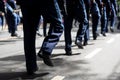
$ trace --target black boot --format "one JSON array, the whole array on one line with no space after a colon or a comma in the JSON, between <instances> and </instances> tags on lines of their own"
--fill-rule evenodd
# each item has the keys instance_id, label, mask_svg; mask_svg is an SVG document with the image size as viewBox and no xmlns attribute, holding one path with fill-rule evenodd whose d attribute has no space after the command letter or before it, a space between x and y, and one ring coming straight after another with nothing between
<instances>
[{"instance_id":1,"label":"black boot","mask_svg":"<svg viewBox=\"0 0 120 80\"><path fill-rule=\"evenodd\" d=\"M44 63L49 66L53 67L54 66L50 58L50 56L47 52L41 51L39 51L38 56L43 59Z\"/></svg>"}]
</instances>

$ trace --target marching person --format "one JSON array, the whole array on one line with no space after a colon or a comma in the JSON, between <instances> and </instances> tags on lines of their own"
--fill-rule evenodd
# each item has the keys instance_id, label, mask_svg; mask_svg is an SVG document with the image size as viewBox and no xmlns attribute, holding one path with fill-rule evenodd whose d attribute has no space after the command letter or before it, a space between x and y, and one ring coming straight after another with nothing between
<instances>
[{"instance_id":1,"label":"marching person","mask_svg":"<svg viewBox=\"0 0 120 80\"><path fill-rule=\"evenodd\" d=\"M90 39L89 28L89 21L90 15L89 17L90 13L90 2L91 4L90 0L84 0L85 8L87 16L88 24L85 31L84 40L83 44L84 46L88 45L88 40Z\"/></svg>"},{"instance_id":2,"label":"marching person","mask_svg":"<svg viewBox=\"0 0 120 80\"><path fill-rule=\"evenodd\" d=\"M18 35L16 31L17 31L17 27L20 22L20 16L16 13L21 10L17 10L17 8L16 4L14 0L7 0L5 3L6 10L5 15L6 13L5 17L6 15L6 19L8 26L8 28L9 34L10 32L12 37L16 36L17 38Z\"/></svg>"},{"instance_id":3,"label":"marching person","mask_svg":"<svg viewBox=\"0 0 120 80\"><path fill-rule=\"evenodd\" d=\"M25 53L26 65L27 73L30 75L36 73L34 72L38 70L36 59L36 51L35 46L36 34L36 30L39 23L40 17L42 15L44 19L48 20L50 22L50 26L48 34L44 39L42 46L39 52L38 51L38 56L43 59L44 63L47 65L52 67L53 65L53 64L50 57L54 48L57 44L59 40L61 35L62 35L63 31L62 16L61 18L60 10L58 4L56 0L41 0L43 1L35 0L17 0L17 2L20 6L22 11L23 19L23 23L24 39L24 49Z\"/></svg>"},{"instance_id":4,"label":"marching person","mask_svg":"<svg viewBox=\"0 0 120 80\"><path fill-rule=\"evenodd\" d=\"M117 14L117 0L110 0L111 4L111 9L110 22L110 31L113 32L114 32L115 22L115 21Z\"/></svg>"},{"instance_id":5,"label":"marching person","mask_svg":"<svg viewBox=\"0 0 120 80\"><path fill-rule=\"evenodd\" d=\"M101 14L100 16L100 11L98 7L98 5L95 0L91 0L91 8L92 22L92 30L93 36L93 40L96 40L98 35L98 25L100 20Z\"/></svg>"},{"instance_id":6,"label":"marching person","mask_svg":"<svg viewBox=\"0 0 120 80\"><path fill-rule=\"evenodd\" d=\"M71 55L72 53L71 45L72 45L71 31L72 27L73 20L76 19L79 23L79 29L78 29L75 41L75 44L79 47L77 48L83 49L82 41L85 33L86 28L88 24L87 16L84 3L83 0L66 0L66 12L67 12L65 17L64 15L64 24L65 28L64 32L65 40L65 49L66 55Z\"/></svg>"}]
</instances>

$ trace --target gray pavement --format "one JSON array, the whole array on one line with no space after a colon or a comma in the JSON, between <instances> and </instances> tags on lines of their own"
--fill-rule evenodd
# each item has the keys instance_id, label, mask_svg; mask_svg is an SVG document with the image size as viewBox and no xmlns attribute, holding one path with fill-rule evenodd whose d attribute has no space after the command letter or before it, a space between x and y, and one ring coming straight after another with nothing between
<instances>
[{"instance_id":1,"label":"gray pavement","mask_svg":"<svg viewBox=\"0 0 120 80\"><path fill-rule=\"evenodd\" d=\"M50 59L52 59L55 66L53 68L46 66L40 58L37 58L37 61L39 69L36 73L36 75L30 76L26 75L25 61L23 47L23 36L22 25L19 25L19 29L18 32L20 36L21 37L10 37L10 35L7 31L7 28L3 29L5 30L0 31L0 80L120 80L120 52L119 48L120 42L120 31L118 30L117 30L113 33L111 33L111 32L107 34L107 37L103 37L101 34L96 41L92 39L92 34L90 34L90 40L88 44L88 46L84 46L84 49L78 49L76 45L74 43L77 27L73 28L72 31L72 36L73 42L72 47L73 55L71 56L67 56L63 54L65 54L64 47L64 37L62 34L60 41L53 51L52 58ZM36 45L36 51L37 53L42 44L44 37L37 36ZM40 32L42 33L42 28L40 28ZM112 48L111 46L112 44Z\"/></svg>"}]
</instances>

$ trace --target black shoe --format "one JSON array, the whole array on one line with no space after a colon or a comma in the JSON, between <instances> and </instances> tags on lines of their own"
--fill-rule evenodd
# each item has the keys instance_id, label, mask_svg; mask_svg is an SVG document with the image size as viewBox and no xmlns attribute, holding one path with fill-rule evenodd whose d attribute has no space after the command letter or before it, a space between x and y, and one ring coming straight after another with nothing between
<instances>
[{"instance_id":1,"label":"black shoe","mask_svg":"<svg viewBox=\"0 0 120 80\"><path fill-rule=\"evenodd\" d=\"M96 40L97 38L97 34L95 35L93 35L93 40Z\"/></svg>"},{"instance_id":2,"label":"black shoe","mask_svg":"<svg viewBox=\"0 0 120 80\"><path fill-rule=\"evenodd\" d=\"M94 33L93 36L93 40L96 40L99 35L99 33Z\"/></svg>"},{"instance_id":3,"label":"black shoe","mask_svg":"<svg viewBox=\"0 0 120 80\"><path fill-rule=\"evenodd\" d=\"M114 32L114 31L113 27L110 27L110 31L113 32Z\"/></svg>"},{"instance_id":4,"label":"black shoe","mask_svg":"<svg viewBox=\"0 0 120 80\"><path fill-rule=\"evenodd\" d=\"M88 42L86 41L84 41L83 46L89 45L88 44Z\"/></svg>"},{"instance_id":5,"label":"black shoe","mask_svg":"<svg viewBox=\"0 0 120 80\"><path fill-rule=\"evenodd\" d=\"M11 33L11 37L18 37L18 34L16 33Z\"/></svg>"},{"instance_id":6,"label":"black shoe","mask_svg":"<svg viewBox=\"0 0 120 80\"><path fill-rule=\"evenodd\" d=\"M72 55L72 51L67 49L65 51L67 52L64 54L69 56Z\"/></svg>"},{"instance_id":7,"label":"black shoe","mask_svg":"<svg viewBox=\"0 0 120 80\"><path fill-rule=\"evenodd\" d=\"M38 54L39 57L42 58L45 64L52 67L54 66L50 58L50 55L47 54L42 52L41 50Z\"/></svg>"},{"instance_id":8,"label":"black shoe","mask_svg":"<svg viewBox=\"0 0 120 80\"><path fill-rule=\"evenodd\" d=\"M97 39L96 35L94 38L93 36L93 40L96 40Z\"/></svg>"},{"instance_id":9,"label":"black shoe","mask_svg":"<svg viewBox=\"0 0 120 80\"><path fill-rule=\"evenodd\" d=\"M106 36L105 32L102 32L101 34L106 37Z\"/></svg>"},{"instance_id":10,"label":"black shoe","mask_svg":"<svg viewBox=\"0 0 120 80\"><path fill-rule=\"evenodd\" d=\"M105 33L101 34L106 37L106 34Z\"/></svg>"},{"instance_id":11,"label":"black shoe","mask_svg":"<svg viewBox=\"0 0 120 80\"><path fill-rule=\"evenodd\" d=\"M38 69L38 67L36 67L36 68L28 70L27 69L27 74L30 75L34 75L35 73Z\"/></svg>"},{"instance_id":12,"label":"black shoe","mask_svg":"<svg viewBox=\"0 0 120 80\"><path fill-rule=\"evenodd\" d=\"M75 41L75 44L79 47L77 48L83 49L83 46L81 42L79 42Z\"/></svg>"}]
</instances>

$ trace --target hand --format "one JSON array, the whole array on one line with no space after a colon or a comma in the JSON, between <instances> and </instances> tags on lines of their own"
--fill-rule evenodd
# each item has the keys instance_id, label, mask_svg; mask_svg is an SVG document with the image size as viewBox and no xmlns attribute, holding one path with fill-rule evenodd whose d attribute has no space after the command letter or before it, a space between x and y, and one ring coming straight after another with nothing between
<instances>
[{"instance_id":1,"label":"hand","mask_svg":"<svg viewBox=\"0 0 120 80\"><path fill-rule=\"evenodd\" d=\"M2 12L0 12L0 15L4 16L4 13Z\"/></svg>"}]
</instances>

